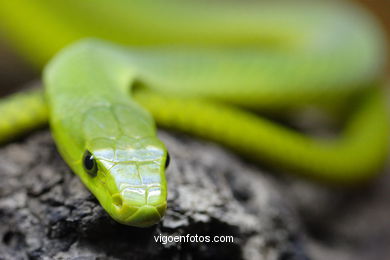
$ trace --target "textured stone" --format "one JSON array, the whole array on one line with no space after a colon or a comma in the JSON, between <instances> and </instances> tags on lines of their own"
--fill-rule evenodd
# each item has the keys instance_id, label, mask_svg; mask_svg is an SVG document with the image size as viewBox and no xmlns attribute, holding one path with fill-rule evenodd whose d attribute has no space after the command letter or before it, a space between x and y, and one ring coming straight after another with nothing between
<instances>
[{"instance_id":1,"label":"textured stone","mask_svg":"<svg viewBox=\"0 0 390 260\"><path fill-rule=\"evenodd\" d=\"M307 259L302 248L302 233L295 214L289 207L283 197L280 185L276 180L249 163L245 163L235 156L223 151L215 145L160 131L160 136L167 145L172 159L167 174L169 185L168 208L166 216L160 224L146 229L132 228L115 223L103 210L97 202L65 164L58 154L48 131L43 131L32 135L21 141L9 144L0 149L0 175L2 180L0 186L0 259L160 259L164 257L170 259ZM234 243L170 243L164 244L155 242L154 236L165 235L228 235L234 237Z\"/></svg>"}]
</instances>

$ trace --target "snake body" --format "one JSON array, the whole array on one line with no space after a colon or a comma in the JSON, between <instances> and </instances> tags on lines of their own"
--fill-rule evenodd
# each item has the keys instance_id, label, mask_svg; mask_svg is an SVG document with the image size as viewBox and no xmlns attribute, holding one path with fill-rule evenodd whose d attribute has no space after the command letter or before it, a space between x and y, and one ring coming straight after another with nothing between
<instances>
[{"instance_id":1,"label":"snake body","mask_svg":"<svg viewBox=\"0 0 390 260\"><path fill-rule=\"evenodd\" d=\"M126 45L122 46L104 40L84 39L67 47L54 56L44 70L45 102L40 91L31 95L19 94L0 103L0 111L8 111L5 115L14 115L13 106L23 107L39 117L33 122L30 117L8 116L13 119L0 121L0 136L3 141L16 134L9 130L13 127L23 132L49 120L57 147L67 163L115 220L121 223L140 227L149 226L159 221L165 212L167 192L165 170L168 158L166 148L156 136L155 120L160 126L177 129L222 143L253 159L319 179L345 183L365 180L381 167L387 153L389 129L385 98L379 86L383 78L386 44L381 31L373 18L358 7L346 3L298 2L219 2L205 3L201 1L46 1L35 2L5 1L0 6L3 29L10 40L27 57L39 66L44 65L51 56L68 43L86 36L95 36ZM245 110L286 110L316 104L348 103L353 97L354 108L347 106L352 113L340 137L329 140L313 138L274 123ZM20 14L32 18L28 29L23 29Z\"/></svg>"}]
</instances>

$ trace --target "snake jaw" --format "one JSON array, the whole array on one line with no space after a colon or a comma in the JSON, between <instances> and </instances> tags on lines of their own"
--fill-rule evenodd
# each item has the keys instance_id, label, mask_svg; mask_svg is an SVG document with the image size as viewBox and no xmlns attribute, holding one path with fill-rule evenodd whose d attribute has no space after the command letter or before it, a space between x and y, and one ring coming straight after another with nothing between
<instances>
[{"instance_id":1,"label":"snake jaw","mask_svg":"<svg viewBox=\"0 0 390 260\"><path fill-rule=\"evenodd\" d=\"M111 215L115 220L123 224L139 227L147 227L158 223L165 214L166 204L163 192L160 185L126 185L122 191L112 195L112 207L113 209Z\"/></svg>"},{"instance_id":2,"label":"snake jaw","mask_svg":"<svg viewBox=\"0 0 390 260\"><path fill-rule=\"evenodd\" d=\"M160 208L149 205L145 205L141 207L129 217L126 221L126 223L131 223L131 225L139 227L148 227L153 225L159 222L161 219L165 211L165 206L162 212Z\"/></svg>"}]
</instances>

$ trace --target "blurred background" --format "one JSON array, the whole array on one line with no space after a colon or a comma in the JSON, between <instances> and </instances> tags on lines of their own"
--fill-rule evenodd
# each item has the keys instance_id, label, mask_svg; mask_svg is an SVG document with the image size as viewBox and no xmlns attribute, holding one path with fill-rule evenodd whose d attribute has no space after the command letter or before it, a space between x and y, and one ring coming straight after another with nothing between
<instances>
[{"instance_id":1,"label":"blurred background","mask_svg":"<svg viewBox=\"0 0 390 260\"><path fill-rule=\"evenodd\" d=\"M302 189L307 189L308 199L303 199L297 202L297 207L300 212L309 236L308 248L314 258L322 260L329 259L354 259L365 260L390 259L390 178L389 169L385 175L367 188L349 193L345 193L337 191L322 190L318 187L308 186L306 184L294 183L288 187L293 195L299 189L302 194ZM35 70L16 53L7 43L5 39L0 38L0 96L13 92L39 79L40 73ZM390 38L390 0L350 0L359 2L374 13L386 29L389 40ZM390 66L388 66L389 77L390 79Z\"/></svg>"},{"instance_id":2,"label":"blurred background","mask_svg":"<svg viewBox=\"0 0 390 260\"><path fill-rule=\"evenodd\" d=\"M9 46L7 44L5 40L0 38L0 96L16 90L22 86L23 84L35 79L39 78L39 72L35 71ZM388 36L390 33L390 0L350 0L353 1L360 2L364 6L373 12L379 19L388 32ZM390 67L388 67L388 71L390 72Z\"/></svg>"}]
</instances>

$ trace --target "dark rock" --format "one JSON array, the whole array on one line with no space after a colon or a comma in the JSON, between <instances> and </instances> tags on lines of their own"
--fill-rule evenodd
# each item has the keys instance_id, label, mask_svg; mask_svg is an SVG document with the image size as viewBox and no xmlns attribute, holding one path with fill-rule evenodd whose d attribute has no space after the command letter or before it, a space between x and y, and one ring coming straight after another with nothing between
<instances>
[{"instance_id":1,"label":"dark rock","mask_svg":"<svg viewBox=\"0 0 390 260\"><path fill-rule=\"evenodd\" d=\"M289 206L279 183L271 176L264 173L256 167L242 161L214 145L184 137L161 132L161 137L170 151L171 162L167 175L169 186L168 208L166 216L161 223L153 227L144 229L128 227L114 222L103 210L97 202L65 164L58 154L48 131L44 131L35 134L18 143L12 143L0 149L0 259L251 259L307 259L302 243L302 232L296 216ZM155 238L169 235L216 236L226 235L233 237L234 241L229 243L184 242L180 243L166 243L156 242Z\"/></svg>"}]
</instances>

